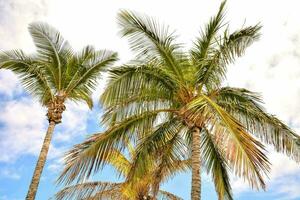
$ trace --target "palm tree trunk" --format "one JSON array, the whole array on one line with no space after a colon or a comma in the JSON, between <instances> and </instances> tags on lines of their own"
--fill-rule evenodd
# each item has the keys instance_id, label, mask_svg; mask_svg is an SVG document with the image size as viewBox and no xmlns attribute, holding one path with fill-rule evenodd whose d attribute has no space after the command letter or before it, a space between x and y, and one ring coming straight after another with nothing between
<instances>
[{"instance_id":1,"label":"palm tree trunk","mask_svg":"<svg viewBox=\"0 0 300 200\"><path fill-rule=\"evenodd\" d=\"M201 198L201 167L200 148L201 143L200 134L200 128L196 127L194 127L192 131L192 183L191 196L191 200L200 200Z\"/></svg>"},{"instance_id":2,"label":"palm tree trunk","mask_svg":"<svg viewBox=\"0 0 300 200\"><path fill-rule=\"evenodd\" d=\"M46 135L44 139L43 145L37 162L35 169L28 192L26 198L26 200L34 200L35 198L39 183L42 172L45 164L49 148L53 132L55 127L55 123L54 121L50 121Z\"/></svg>"}]
</instances>

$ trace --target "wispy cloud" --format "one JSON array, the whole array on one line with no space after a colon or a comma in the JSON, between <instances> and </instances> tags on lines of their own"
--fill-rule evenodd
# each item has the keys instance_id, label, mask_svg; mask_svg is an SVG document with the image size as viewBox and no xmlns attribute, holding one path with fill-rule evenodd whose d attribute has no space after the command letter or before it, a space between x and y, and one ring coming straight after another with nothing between
<instances>
[{"instance_id":1,"label":"wispy cloud","mask_svg":"<svg viewBox=\"0 0 300 200\"><path fill-rule=\"evenodd\" d=\"M14 75L11 71L5 70L1 70L0 77L0 95L1 95L6 98L13 98L13 96L15 96L21 93L22 91L22 89L18 83L17 76Z\"/></svg>"},{"instance_id":2,"label":"wispy cloud","mask_svg":"<svg viewBox=\"0 0 300 200\"><path fill-rule=\"evenodd\" d=\"M47 121L45 116L46 110L39 105L39 103L28 97L22 97L22 98L5 102L0 109L1 114L0 119L0 134L1 138L0 143L0 151L2 152L0 156L0 161L8 162L12 162L22 155L37 155L41 148L47 125ZM63 115L63 123L57 126L58 137L54 132L54 139L55 143L52 144L50 148L50 158L55 158L61 156L65 149L63 146L59 145L60 142L64 142L64 145L72 143L77 137L86 132L86 125L88 117L87 113L89 112L87 107L81 106L76 106L72 104L68 104L67 109Z\"/></svg>"},{"instance_id":3,"label":"wispy cloud","mask_svg":"<svg viewBox=\"0 0 300 200\"><path fill-rule=\"evenodd\" d=\"M29 23L38 19L44 19L47 14L47 1L43 0L29 0L25 1L21 0L0 0L0 26L1 24L0 36L1 40L0 47L2 49L21 48L32 52L34 48L29 35L27 31L27 27Z\"/></svg>"},{"instance_id":4,"label":"wispy cloud","mask_svg":"<svg viewBox=\"0 0 300 200\"><path fill-rule=\"evenodd\" d=\"M29 154L33 155L37 155L40 149L41 144L43 139L43 135L45 128L45 113L41 107L31 99L27 97L23 97L17 100L12 100L5 102L1 102L1 106L0 111L2 113L0 116L0 134L1 138L0 143L0 151L2 152L0 156L0 161L5 162L14 162L19 156Z\"/></svg>"},{"instance_id":5,"label":"wispy cloud","mask_svg":"<svg viewBox=\"0 0 300 200\"><path fill-rule=\"evenodd\" d=\"M21 175L14 170L6 168L7 169L0 169L0 177L2 178L6 178L15 180L19 180L21 177Z\"/></svg>"},{"instance_id":6,"label":"wispy cloud","mask_svg":"<svg viewBox=\"0 0 300 200\"><path fill-rule=\"evenodd\" d=\"M274 199L283 200L291 200L300 198L300 194L299 190L300 186L300 168L299 164L285 156L279 153L272 151L269 155L270 162L272 163L271 170L270 175L269 173L269 178L265 178L267 185L267 189L266 191L271 193ZM246 192L250 192L252 190L247 183L240 179L235 178L232 182L232 185L235 195L239 196Z\"/></svg>"}]
</instances>

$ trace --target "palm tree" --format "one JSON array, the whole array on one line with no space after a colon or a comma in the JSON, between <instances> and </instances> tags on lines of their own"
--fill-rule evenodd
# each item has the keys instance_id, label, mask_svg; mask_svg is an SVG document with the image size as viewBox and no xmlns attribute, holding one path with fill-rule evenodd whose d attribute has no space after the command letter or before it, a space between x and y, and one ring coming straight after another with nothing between
<instances>
[{"instance_id":1,"label":"palm tree","mask_svg":"<svg viewBox=\"0 0 300 200\"><path fill-rule=\"evenodd\" d=\"M162 149L160 155L150 155L147 159L147 169L141 178L133 179L129 178L129 175L134 164L135 154L135 150L129 141L126 145L124 153L117 149L112 149L110 156L105 158L105 163L111 165L124 180L123 182L88 182L80 183L66 187L56 194L56 200L86 199L89 200L98 199L117 200L121 199L126 200L152 200L156 199L173 200L181 200L181 198L171 193L159 189L159 185L178 172L187 170L190 166L190 160L172 160L173 164L172 170L166 170L167 163L163 154L168 153ZM99 133L92 136L84 142L75 146L70 152L76 152L84 146L93 144L95 138L102 134Z\"/></svg>"},{"instance_id":2,"label":"palm tree","mask_svg":"<svg viewBox=\"0 0 300 200\"><path fill-rule=\"evenodd\" d=\"M273 115L267 113L263 107L260 95L243 88L223 87L222 82L226 77L227 65L234 63L235 59L243 55L247 47L259 38L260 25L246 27L230 32L224 21L224 1L220 7L218 12L206 25L202 30L200 35L195 41L190 51L186 52L181 44L176 43L176 36L165 26L160 25L155 19L129 11L121 11L118 16L118 20L122 36L129 38L129 42L133 51L137 53L136 60L126 65L111 69L107 86L100 99L106 112L103 118L104 124L109 127L103 134L98 136L93 144L81 148L70 154L66 161L69 165L65 172L70 179L77 177L84 179L104 164L104 158L111 156L110 149L114 148L121 149L127 138L139 140L135 161L132 170L141 175L145 167L145 158L165 146L170 139L174 140L176 147L171 155L179 154L182 149L187 148L191 151L192 169L192 177L191 200L201 200L201 174L203 167L212 176L219 199L233 199L232 195L228 170L232 172L237 176L247 180L251 187L256 189L265 188L264 176L268 174L270 164L265 153L265 147L261 142L273 146L276 151L283 153L298 161L300 157L300 137Z\"/></svg>"},{"instance_id":3,"label":"palm tree","mask_svg":"<svg viewBox=\"0 0 300 200\"><path fill-rule=\"evenodd\" d=\"M48 109L47 114L49 125L35 169L26 199L31 200L35 199L35 197L42 172L44 166L55 125L61 123L62 114L65 109L65 103L67 100L76 101L84 101L91 108L93 104L91 97L91 92L95 89L100 73L117 60L117 54L113 52L104 50L100 51L96 51L92 46L86 46L81 52L75 53L67 42L55 28L43 23L33 23L29 25L29 31L32 37L37 50L36 54L28 56L20 50L5 51L0 54L0 69L7 69L12 71L18 75L24 88L44 106Z\"/></svg>"}]
</instances>

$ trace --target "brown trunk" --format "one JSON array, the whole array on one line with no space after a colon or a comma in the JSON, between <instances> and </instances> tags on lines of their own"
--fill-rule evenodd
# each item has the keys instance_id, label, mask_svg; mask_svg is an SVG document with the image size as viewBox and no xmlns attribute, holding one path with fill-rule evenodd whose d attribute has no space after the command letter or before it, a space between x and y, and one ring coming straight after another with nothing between
<instances>
[{"instance_id":1,"label":"brown trunk","mask_svg":"<svg viewBox=\"0 0 300 200\"><path fill-rule=\"evenodd\" d=\"M26 200L34 200L35 198L39 183L40 179L46 160L53 132L56 124L57 124L61 123L62 115L62 114L65 109L64 100L65 102L65 96L62 96L60 91L59 95L55 96L52 100L48 102L47 106L48 110L47 115L49 123L48 129L46 135L44 139L43 145L38 159L29 189L26 198Z\"/></svg>"},{"instance_id":2,"label":"brown trunk","mask_svg":"<svg viewBox=\"0 0 300 200\"><path fill-rule=\"evenodd\" d=\"M192 131L192 183L191 196L191 200L200 200L201 198L201 168L200 147L201 143L200 132L201 131L200 128L196 127L194 127Z\"/></svg>"},{"instance_id":3,"label":"brown trunk","mask_svg":"<svg viewBox=\"0 0 300 200\"><path fill-rule=\"evenodd\" d=\"M44 139L43 145L38 159L34 172L28 192L26 198L26 200L34 200L35 198L39 183L42 172L44 167L48 152L52 136L55 126L55 122L51 121L49 124L48 129L46 135Z\"/></svg>"}]
</instances>

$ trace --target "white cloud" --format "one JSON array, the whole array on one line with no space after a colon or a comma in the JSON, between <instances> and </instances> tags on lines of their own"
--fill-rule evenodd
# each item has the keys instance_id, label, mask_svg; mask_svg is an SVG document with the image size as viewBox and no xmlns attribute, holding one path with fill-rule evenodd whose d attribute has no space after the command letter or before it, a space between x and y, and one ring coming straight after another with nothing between
<instances>
[{"instance_id":1,"label":"white cloud","mask_svg":"<svg viewBox=\"0 0 300 200\"><path fill-rule=\"evenodd\" d=\"M64 160L61 156L60 158L55 160L48 165L47 169L51 172L55 174L61 171L62 169L62 167L64 163Z\"/></svg>"},{"instance_id":2,"label":"white cloud","mask_svg":"<svg viewBox=\"0 0 300 200\"><path fill-rule=\"evenodd\" d=\"M278 188L274 189L274 193L279 196L281 197L277 198L275 199L277 200L296 200L300 198L300 189L299 191L300 185L299 180L295 179L294 179L291 177L289 177L289 181L286 180L288 179L283 179L277 183L277 187Z\"/></svg>"},{"instance_id":3,"label":"white cloud","mask_svg":"<svg viewBox=\"0 0 300 200\"><path fill-rule=\"evenodd\" d=\"M300 194L299 190L300 186L300 168L299 164L287 157L282 154L272 151L269 155L269 159L272 164L271 171L269 175L269 179L265 178L267 186L267 191L271 192L272 196L279 200L290 200L300 198ZM252 190L247 183L240 179L234 178L232 181L232 187L235 195L239 196L244 192L248 192Z\"/></svg>"},{"instance_id":4,"label":"white cloud","mask_svg":"<svg viewBox=\"0 0 300 200\"><path fill-rule=\"evenodd\" d=\"M268 182L268 190L270 191L281 200L288 200L299 199L300 197L300 181L299 183L300 177L300 168L299 164L283 155L278 153L271 153L270 158L271 161L273 165L272 166L270 179Z\"/></svg>"},{"instance_id":5,"label":"white cloud","mask_svg":"<svg viewBox=\"0 0 300 200\"><path fill-rule=\"evenodd\" d=\"M0 112L1 112L0 119L0 134L1 138L0 143L0 161L5 162L13 162L22 155L33 155L37 156L40 151L47 126L47 122L45 114L47 109L42 108L37 102L28 97L22 97L21 99L5 101L1 103ZM76 105L71 103L67 104L67 109L63 115L63 123L58 125L55 130L53 138L53 142L50 147L49 158L56 158L61 156L66 149L62 145L58 145L55 143L64 142L64 145L72 142L77 137L86 133L86 127L88 116L88 108L80 104ZM67 139L61 140L61 135L62 135ZM58 136L55 136L57 132Z\"/></svg>"},{"instance_id":6,"label":"white cloud","mask_svg":"<svg viewBox=\"0 0 300 200\"><path fill-rule=\"evenodd\" d=\"M32 154L37 155L40 150L40 147L42 142L45 125L43 122L45 122L45 113L39 106L39 105L32 100L28 98L20 98L22 99L7 101L9 102L2 102L0 110L1 113L0 118L0 122L1 126L0 131L1 138L0 143L0 151L2 152L0 156L0 161L8 162L12 162L16 159L21 155Z\"/></svg>"},{"instance_id":7,"label":"white cloud","mask_svg":"<svg viewBox=\"0 0 300 200\"><path fill-rule=\"evenodd\" d=\"M2 70L0 74L0 94L1 94L8 98L12 98L13 96L18 94L22 92L22 90L19 84L18 85L18 80L16 75L12 72L7 70Z\"/></svg>"},{"instance_id":8,"label":"white cloud","mask_svg":"<svg viewBox=\"0 0 300 200\"><path fill-rule=\"evenodd\" d=\"M274 152L272 152L269 156L269 158L272 164L271 172L270 177L271 181L273 178L273 180L288 176L294 174L300 174L300 168L299 164L287 157L282 154Z\"/></svg>"},{"instance_id":9,"label":"white cloud","mask_svg":"<svg viewBox=\"0 0 300 200\"><path fill-rule=\"evenodd\" d=\"M0 47L5 50L13 48L18 48L23 49L27 51L33 51L33 46L32 41L27 31L27 27L30 22L38 20L43 20L47 13L47 6L46 1L42 0L29 0L25 1L21 0L0 0L0 23L1 27L0 34L1 42Z\"/></svg>"},{"instance_id":10,"label":"white cloud","mask_svg":"<svg viewBox=\"0 0 300 200\"><path fill-rule=\"evenodd\" d=\"M13 198L9 196L5 195L1 195L0 198L0 200L23 200L19 198Z\"/></svg>"},{"instance_id":11,"label":"white cloud","mask_svg":"<svg viewBox=\"0 0 300 200\"><path fill-rule=\"evenodd\" d=\"M0 172L1 178L6 178L15 180L19 180L21 177L21 175L17 173L17 172L10 169L0 169Z\"/></svg>"}]
</instances>

